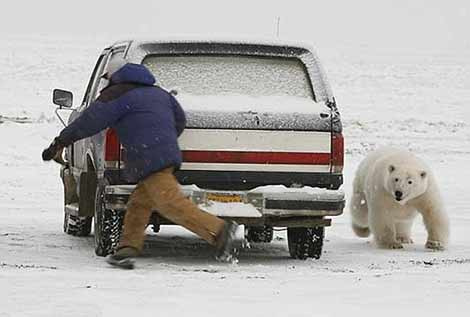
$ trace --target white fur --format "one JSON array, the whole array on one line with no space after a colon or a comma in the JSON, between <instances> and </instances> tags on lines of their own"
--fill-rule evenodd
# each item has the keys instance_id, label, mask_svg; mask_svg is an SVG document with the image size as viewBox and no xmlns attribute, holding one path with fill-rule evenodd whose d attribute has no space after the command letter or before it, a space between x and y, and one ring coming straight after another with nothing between
<instances>
[{"instance_id":1,"label":"white fur","mask_svg":"<svg viewBox=\"0 0 470 317\"><path fill-rule=\"evenodd\" d=\"M359 237L367 237L371 231L378 246L382 248L398 249L403 247L402 243L412 243L411 230L414 218L420 213L423 218L428 234L428 238L425 246L430 249L441 250L447 246L449 237L449 221L442 202L436 181L432 173L425 163L408 151L390 147L386 147L371 153L360 163L353 182L353 191L350 206L353 230ZM398 191L402 193L399 202L396 195Z\"/></svg>"}]
</instances>

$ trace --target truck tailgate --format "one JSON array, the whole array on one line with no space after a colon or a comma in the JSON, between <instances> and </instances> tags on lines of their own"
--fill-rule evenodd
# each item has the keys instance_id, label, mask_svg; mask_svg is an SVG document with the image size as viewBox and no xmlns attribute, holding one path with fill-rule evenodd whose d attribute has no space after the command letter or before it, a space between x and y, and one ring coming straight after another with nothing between
<instances>
[{"instance_id":1,"label":"truck tailgate","mask_svg":"<svg viewBox=\"0 0 470 317\"><path fill-rule=\"evenodd\" d=\"M213 129L186 129L179 140L183 155L183 164L180 170L235 171L280 172L297 172L326 173L330 172L331 133L327 132L306 131L260 130Z\"/></svg>"}]
</instances>

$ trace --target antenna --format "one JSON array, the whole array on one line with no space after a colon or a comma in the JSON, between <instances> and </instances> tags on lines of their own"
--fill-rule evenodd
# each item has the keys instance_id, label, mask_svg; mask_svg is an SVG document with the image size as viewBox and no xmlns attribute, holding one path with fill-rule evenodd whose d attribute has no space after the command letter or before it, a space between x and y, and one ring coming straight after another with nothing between
<instances>
[{"instance_id":1,"label":"antenna","mask_svg":"<svg viewBox=\"0 0 470 317\"><path fill-rule=\"evenodd\" d=\"M276 33L278 39L279 38L280 32L280 19L281 19L278 15L277 20L277 29Z\"/></svg>"}]
</instances>

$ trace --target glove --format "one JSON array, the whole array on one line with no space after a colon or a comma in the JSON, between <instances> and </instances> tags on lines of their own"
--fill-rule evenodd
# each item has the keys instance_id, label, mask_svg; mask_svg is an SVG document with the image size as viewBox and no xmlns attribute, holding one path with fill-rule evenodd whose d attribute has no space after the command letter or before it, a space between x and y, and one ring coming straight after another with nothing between
<instances>
[{"instance_id":1,"label":"glove","mask_svg":"<svg viewBox=\"0 0 470 317\"><path fill-rule=\"evenodd\" d=\"M53 159L62 149L64 146L60 141L60 140L57 136L53 141L48 148L44 149L42 153L42 159L45 161L49 161Z\"/></svg>"}]
</instances>

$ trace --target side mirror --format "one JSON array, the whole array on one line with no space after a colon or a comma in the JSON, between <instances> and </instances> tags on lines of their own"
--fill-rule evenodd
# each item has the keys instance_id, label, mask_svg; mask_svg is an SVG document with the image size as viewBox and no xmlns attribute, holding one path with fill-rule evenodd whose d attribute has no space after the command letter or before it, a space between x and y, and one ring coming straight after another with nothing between
<instances>
[{"instance_id":1,"label":"side mirror","mask_svg":"<svg viewBox=\"0 0 470 317\"><path fill-rule=\"evenodd\" d=\"M63 107L66 108L71 108L73 104L73 95L71 92L59 89L54 89L53 92L53 103L57 105L61 108Z\"/></svg>"}]
</instances>

